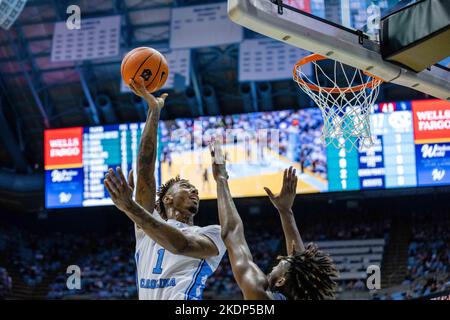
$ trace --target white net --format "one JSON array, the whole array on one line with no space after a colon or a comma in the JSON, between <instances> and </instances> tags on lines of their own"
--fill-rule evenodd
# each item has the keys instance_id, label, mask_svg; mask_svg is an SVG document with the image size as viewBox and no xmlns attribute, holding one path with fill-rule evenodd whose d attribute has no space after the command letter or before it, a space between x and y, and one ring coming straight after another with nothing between
<instances>
[{"instance_id":1,"label":"white net","mask_svg":"<svg viewBox=\"0 0 450 320\"><path fill-rule=\"evenodd\" d=\"M321 109L324 122L322 140L325 145L333 145L337 148L344 148L348 150L355 148L361 149L365 147L371 147L374 143L372 138L370 122L370 114L373 105L378 96L379 88L382 80L368 76L361 70L347 66L334 60L333 76L328 75L317 62L313 60L315 78L314 76L308 77L302 69L303 64L297 64L294 71L294 79L302 90L311 97L316 104Z\"/></svg>"}]
</instances>

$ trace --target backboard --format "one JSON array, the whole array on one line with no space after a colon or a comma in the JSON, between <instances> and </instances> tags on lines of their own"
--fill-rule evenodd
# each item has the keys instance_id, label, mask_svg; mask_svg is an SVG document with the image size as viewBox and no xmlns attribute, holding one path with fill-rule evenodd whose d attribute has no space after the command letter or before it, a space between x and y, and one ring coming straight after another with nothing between
<instances>
[{"instance_id":1,"label":"backboard","mask_svg":"<svg viewBox=\"0 0 450 320\"><path fill-rule=\"evenodd\" d=\"M329 58L368 72L389 82L411 88L441 99L450 100L450 73L447 65L450 61L446 58L445 67L435 65L419 73L408 70L383 60L380 53L378 34L380 17L403 7L416 0L228 0L228 12L230 19L236 23L256 32L303 49L320 54Z\"/></svg>"}]
</instances>

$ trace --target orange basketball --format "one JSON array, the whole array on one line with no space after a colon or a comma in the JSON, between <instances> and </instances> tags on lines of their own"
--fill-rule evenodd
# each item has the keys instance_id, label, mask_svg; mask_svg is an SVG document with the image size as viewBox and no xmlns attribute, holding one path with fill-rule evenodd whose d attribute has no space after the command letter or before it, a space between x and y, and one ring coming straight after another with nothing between
<instances>
[{"instance_id":1,"label":"orange basketball","mask_svg":"<svg viewBox=\"0 0 450 320\"><path fill-rule=\"evenodd\" d=\"M131 78L138 83L140 75L145 81L145 86L150 93L156 92L162 88L167 80L169 71L167 62L164 56L157 50L147 47L139 47L129 52L123 59L121 67L121 73L123 81L130 87Z\"/></svg>"}]
</instances>

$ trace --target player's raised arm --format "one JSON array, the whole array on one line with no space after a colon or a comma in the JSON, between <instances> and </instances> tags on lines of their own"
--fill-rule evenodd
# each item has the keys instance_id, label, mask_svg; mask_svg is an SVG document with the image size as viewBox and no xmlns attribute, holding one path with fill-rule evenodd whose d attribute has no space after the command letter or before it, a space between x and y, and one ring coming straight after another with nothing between
<instances>
[{"instance_id":1,"label":"player's raised arm","mask_svg":"<svg viewBox=\"0 0 450 320\"><path fill-rule=\"evenodd\" d=\"M232 198L228 184L228 176L225 165L225 161L220 142L217 140L210 145L211 149L213 176L217 183L218 209L222 233L222 238L227 249L234 277L238 284L243 294L245 299L269 299L266 290L268 286L268 282L265 275L253 261L252 255L245 238L243 224Z\"/></svg>"},{"instance_id":2,"label":"player's raised arm","mask_svg":"<svg viewBox=\"0 0 450 320\"><path fill-rule=\"evenodd\" d=\"M296 196L296 191L298 179L296 175L296 170L292 166L284 170L282 189L276 197L269 188L265 187L264 189L268 195L271 202L277 209L280 215L283 230L286 242L286 248L289 256L295 252L293 251L301 252L305 251L305 247L299 232L292 209L293 202Z\"/></svg>"},{"instance_id":3,"label":"player's raised arm","mask_svg":"<svg viewBox=\"0 0 450 320\"><path fill-rule=\"evenodd\" d=\"M160 112L164 105L167 94L163 94L160 98L156 98L146 90L144 83L144 79L140 78L139 83L132 80L130 85L134 91L145 99L148 105L148 113L146 123L141 138L139 149L137 167L136 202L152 214L155 206L156 196L155 165L157 150L157 136L158 122L160 118Z\"/></svg>"},{"instance_id":4,"label":"player's raised arm","mask_svg":"<svg viewBox=\"0 0 450 320\"><path fill-rule=\"evenodd\" d=\"M106 175L104 183L116 207L123 212L139 227L150 237L161 246L172 253L178 254L200 259L205 259L219 254L217 247L208 237L197 233L184 232L170 225L161 219L157 218L135 201L132 196L133 192L132 187L128 184L119 166L117 167L117 176L111 168Z\"/></svg>"},{"instance_id":5,"label":"player's raised arm","mask_svg":"<svg viewBox=\"0 0 450 320\"><path fill-rule=\"evenodd\" d=\"M302 240L292 211L292 207L296 194L297 181L296 170L292 167L284 171L282 188L280 193L276 197L269 188L264 188L273 204L279 212L285 237L288 256L280 257L282 263L285 261L290 265L287 272L283 277L284 284L279 285L279 289L290 299L311 300L320 300L329 297L334 297L336 285L333 279L338 277L338 271L333 261L329 255L320 250L316 244L310 242L306 247ZM291 283L286 285L286 281ZM295 279L294 283L291 279Z\"/></svg>"}]
</instances>

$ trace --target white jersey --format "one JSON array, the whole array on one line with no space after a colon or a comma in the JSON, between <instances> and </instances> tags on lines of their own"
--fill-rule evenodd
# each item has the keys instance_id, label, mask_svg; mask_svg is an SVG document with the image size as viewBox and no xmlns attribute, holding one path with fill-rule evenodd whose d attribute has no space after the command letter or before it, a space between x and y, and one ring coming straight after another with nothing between
<instances>
[{"instance_id":1,"label":"white jersey","mask_svg":"<svg viewBox=\"0 0 450 320\"><path fill-rule=\"evenodd\" d=\"M136 240L136 251L135 258L137 266L137 281L139 300L198 300L202 299L202 294L207 279L217 268L226 250L223 242L221 238L221 229L219 225L211 225L206 227L192 226L170 219L166 222L172 226L177 228L184 232L186 231L198 233L206 236L214 242L218 249L219 255L205 259L197 259L186 256L173 254L159 245L142 230L135 226ZM154 212L154 217L161 219L158 213Z\"/></svg>"}]
</instances>

